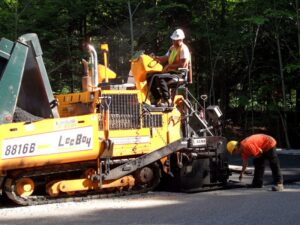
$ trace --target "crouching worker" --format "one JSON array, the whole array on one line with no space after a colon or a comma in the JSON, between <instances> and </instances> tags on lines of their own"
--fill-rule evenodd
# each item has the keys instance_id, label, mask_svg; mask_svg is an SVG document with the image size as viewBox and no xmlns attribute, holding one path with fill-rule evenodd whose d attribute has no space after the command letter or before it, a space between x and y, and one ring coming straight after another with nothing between
<instances>
[{"instance_id":1,"label":"crouching worker","mask_svg":"<svg viewBox=\"0 0 300 225\"><path fill-rule=\"evenodd\" d=\"M230 154L236 154L241 156L243 161L242 168L239 178L241 180L246 169L248 165L248 157L253 156L254 158L253 163L255 168L253 181L250 187L257 188L263 188L263 179L265 167L265 160L268 160L272 173L274 184L272 188L273 191L283 191L283 178L281 173L279 160L276 151L276 141L273 137L263 134L256 134L250 136L239 142L237 141L231 141L227 143L227 149Z\"/></svg>"},{"instance_id":2,"label":"crouching worker","mask_svg":"<svg viewBox=\"0 0 300 225\"><path fill-rule=\"evenodd\" d=\"M172 41L172 45L164 56L156 56L153 54L151 55L157 62L162 63L168 63L164 67L162 73L158 76L155 74L149 74L147 80L148 84L152 83L150 89L155 100L155 104L159 105L157 106L166 105L171 106L172 102L167 83L171 78L172 71L177 71L180 67L185 69L190 70L190 52L187 46L182 42L185 37L185 33L180 29L176 29L170 37ZM190 84L192 82L191 77L189 80Z\"/></svg>"}]
</instances>

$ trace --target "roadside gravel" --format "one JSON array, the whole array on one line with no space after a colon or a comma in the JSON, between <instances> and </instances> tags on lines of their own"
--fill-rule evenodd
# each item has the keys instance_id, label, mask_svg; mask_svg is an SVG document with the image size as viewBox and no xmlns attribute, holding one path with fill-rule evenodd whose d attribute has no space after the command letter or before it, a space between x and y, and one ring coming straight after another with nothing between
<instances>
[{"instance_id":1,"label":"roadside gravel","mask_svg":"<svg viewBox=\"0 0 300 225\"><path fill-rule=\"evenodd\" d=\"M70 202L53 204L49 204L33 206L18 206L10 204L8 205L0 204L0 225L1 225L1 218L10 219L15 219L36 218L48 216L53 216L57 217L64 216L72 216L77 215L84 214L88 212L95 211L121 209L127 209L145 207L149 207L162 206L175 203L182 197L179 197L185 194L181 193L153 192L148 193L122 197L103 199L90 200L79 202Z\"/></svg>"}]
</instances>

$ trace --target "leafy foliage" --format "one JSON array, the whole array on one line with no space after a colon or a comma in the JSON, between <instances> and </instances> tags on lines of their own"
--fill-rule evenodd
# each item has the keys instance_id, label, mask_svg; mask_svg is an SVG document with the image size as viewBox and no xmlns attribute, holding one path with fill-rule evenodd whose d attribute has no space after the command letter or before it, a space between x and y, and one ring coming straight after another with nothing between
<instances>
[{"instance_id":1,"label":"leafy foliage","mask_svg":"<svg viewBox=\"0 0 300 225\"><path fill-rule=\"evenodd\" d=\"M281 112L294 112L293 116L287 117L287 121L294 126L292 130L299 129L299 120L296 113L300 111L300 42L299 9L296 1L288 0L267 1L261 0L246 1L232 0L111 0L97 0L93 1L77 0L2 0L0 4L0 36L11 39L15 39L25 33L33 32L38 34L42 45L47 70L55 92L79 91L82 72L80 61L86 54L82 48L82 43L86 41L92 42L100 53L99 47L101 43L107 42L110 48L109 55L110 67L117 73L121 80L126 80L129 70L130 50L132 46L135 51L144 50L148 53L164 54L170 45L169 37L175 28L181 27L186 33L186 42L192 51L193 69L195 83L192 88L197 97L206 92L209 96L209 104L220 104L225 116L243 124L247 131L247 112L279 115L274 119L278 121ZM132 31L130 27L129 5L132 11ZM266 116L265 125L271 117ZM133 40L130 39L131 32L133 32Z\"/></svg>"}]
</instances>

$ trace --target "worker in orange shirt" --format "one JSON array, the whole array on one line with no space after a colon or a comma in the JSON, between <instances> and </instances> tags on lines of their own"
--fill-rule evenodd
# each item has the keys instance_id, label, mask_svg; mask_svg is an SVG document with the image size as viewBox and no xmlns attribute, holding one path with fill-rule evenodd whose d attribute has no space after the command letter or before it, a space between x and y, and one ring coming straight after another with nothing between
<instances>
[{"instance_id":1,"label":"worker in orange shirt","mask_svg":"<svg viewBox=\"0 0 300 225\"><path fill-rule=\"evenodd\" d=\"M279 160L276 151L276 140L272 137L268 135L262 134L255 134L246 138L239 142L237 141L229 141L227 144L227 149L230 154L236 154L241 156L243 161L242 168L239 178L241 180L246 169L248 165L248 157L253 156L254 158L253 163L255 168L253 181L250 187L257 188L263 188L263 179L265 167L265 160L268 159L269 163L272 173L274 184L272 188L273 191L283 191L283 178L281 173Z\"/></svg>"}]
</instances>

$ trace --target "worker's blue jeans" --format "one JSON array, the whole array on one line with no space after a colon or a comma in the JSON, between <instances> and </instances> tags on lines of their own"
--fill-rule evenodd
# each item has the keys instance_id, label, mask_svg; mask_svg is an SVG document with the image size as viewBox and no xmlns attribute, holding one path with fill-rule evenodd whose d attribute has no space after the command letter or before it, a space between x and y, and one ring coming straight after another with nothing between
<instances>
[{"instance_id":1,"label":"worker's blue jeans","mask_svg":"<svg viewBox=\"0 0 300 225\"><path fill-rule=\"evenodd\" d=\"M281 173L279 160L276 152L276 148L274 146L274 148L267 151L264 151L258 158L254 158L253 163L255 168L253 181L252 184L253 186L262 187L263 183L263 179L265 168L265 161L268 160L272 173L274 184L278 184L283 183L283 178Z\"/></svg>"}]
</instances>

